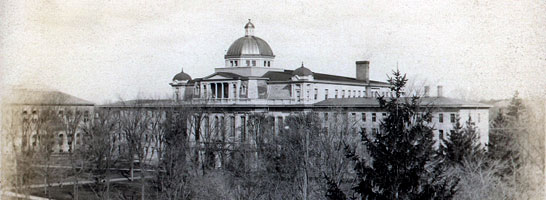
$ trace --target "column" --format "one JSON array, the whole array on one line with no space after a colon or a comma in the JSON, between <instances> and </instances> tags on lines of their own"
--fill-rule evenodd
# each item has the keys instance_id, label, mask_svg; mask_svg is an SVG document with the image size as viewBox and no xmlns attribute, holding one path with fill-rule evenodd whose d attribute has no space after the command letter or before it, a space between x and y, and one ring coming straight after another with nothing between
<instances>
[{"instance_id":1,"label":"column","mask_svg":"<svg viewBox=\"0 0 546 200\"><path fill-rule=\"evenodd\" d=\"M223 83L219 83L221 87L221 97L222 99L227 97L224 96L224 89L225 91L224 86L224 84Z\"/></svg>"}]
</instances>

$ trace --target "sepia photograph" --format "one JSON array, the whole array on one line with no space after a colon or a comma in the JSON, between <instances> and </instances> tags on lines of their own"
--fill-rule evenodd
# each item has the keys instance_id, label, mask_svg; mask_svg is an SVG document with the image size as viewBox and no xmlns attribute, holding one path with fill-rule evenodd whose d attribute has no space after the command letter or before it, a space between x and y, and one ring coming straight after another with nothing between
<instances>
[{"instance_id":1,"label":"sepia photograph","mask_svg":"<svg viewBox=\"0 0 546 200\"><path fill-rule=\"evenodd\" d=\"M373 0L321 1L281 1L79 0L74 1L42 0L27 1L1 0L0 5L0 200L218 200L352 200L417 199L492 200L513 199L538 200L546 198L546 0L382 1Z\"/></svg>"}]
</instances>

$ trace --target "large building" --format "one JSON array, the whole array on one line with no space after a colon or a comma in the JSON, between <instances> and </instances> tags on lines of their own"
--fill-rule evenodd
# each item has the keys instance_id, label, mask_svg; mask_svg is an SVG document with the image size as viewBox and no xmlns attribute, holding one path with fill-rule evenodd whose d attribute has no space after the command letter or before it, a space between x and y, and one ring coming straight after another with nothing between
<instances>
[{"instance_id":1,"label":"large building","mask_svg":"<svg viewBox=\"0 0 546 200\"><path fill-rule=\"evenodd\" d=\"M188 105L206 107L208 114L205 124L229 124L228 131L241 138L245 138L246 122L250 113L264 113L274 119L275 127L282 127L283 118L296 112L316 111L323 120L327 121L335 116L347 124L348 130L377 131L381 120L387 114L379 108L379 103L376 98L380 96L391 97L390 85L386 82L369 79L370 66L368 61L356 61L356 77L346 77L314 72L302 63L300 67L294 70L290 70L275 66L274 60L275 56L272 49L266 41L254 35L255 25L249 21L244 27L245 35L232 43L224 57L225 65L215 69L214 73L205 77L192 79L188 72L183 71L175 75L170 84L173 89L175 105ZM433 97L429 95L431 89L427 86L421 102L424 106L433 107L433 126L437 135L447 134L459 118L462 124L470 118L475 122L481 134L481 142L485 144L488 140L488 105L444 97L441 86L438 86L438 95Z\"/></svg>"},{"instance_id":2,"label":"large building","mask_svg":"<svg viewBox=\"0 0 546 200\"><path fill-rule=\"evenodd\" d=\"M387 82L369 80L369 61L356 61L356 77L345 77L313 72L302 63L300 67L294 70L289 70L276 67L274 62L275 56L272 49L266 41L254 35L254 25L249 21L245 26L245 35L232 43L224 57L226 66L216 68L214 73L202 78L192 79L190 75L183 71L176 75L171 82L174 92L174 98L179 101L198 103L216 104L259 105L310 105L331 98L353 98L384 95L388 95L390 90Z\"/></svg>"},{"instance_id":3,"label":"large building","mask_svg":"<svg viewBox=\"0 0 546 200\"><path fill-rule=\"evenodd\" d=\"M2 151L9 151L25 149L31 150L39 148L41 144L46 138L51 137L47 142L53 142L51 146L53 151L57 153L69 152L77 145L82 144L82 126L86 124L92 120L94 113L94 103L65 93L60 91L44 88L29 88L18 86L10 88L2 94L2 105L0 105L2 117L2 147Z\"/></svg>"}]
</instances>

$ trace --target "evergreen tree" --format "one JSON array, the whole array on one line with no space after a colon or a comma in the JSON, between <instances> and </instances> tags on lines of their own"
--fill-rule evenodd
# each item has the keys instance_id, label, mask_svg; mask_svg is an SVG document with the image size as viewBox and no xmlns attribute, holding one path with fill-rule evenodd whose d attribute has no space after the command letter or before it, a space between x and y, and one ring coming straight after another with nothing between
<instances>
[{"instance_id":1,"label":"evergreen tree","mask_svg":"<svg viewBox=\"0 0 546 200\"><path fill-rule=\"evenodd\" d=\"M525 130L520 125L521 117L525 109L521 99L518 96L518 92L516 92L512 98L510 105L507 108L508 111L505 115L502 109L500 109L498 114L492 122L490 128L488 150L489 158L504 161L509 165L502 170L502 175L506 175L513 174L515 169L521 165L518 141L519 141L518 134L522 134Z\"/></svg>"},{"instance_id":2,"label":"evergreen tree","mask_svg":"<svg viewBox=\"0 0 546 200\"><path fill-rule=\"evenodd\" d=\"M512 124L513 125L517 125L518 121L519 123L520 118L525 110L525 108L522 102L522 100L523 99L519 98L519 92L518 94L517 90L512 98L510 103L507 109L508 109L507 116L511 119L509 119Z\"/></svg>"},{"instance_id":3,"label":"evergreen tree","mask_svg":"<svg viewBox=\"0 0 546 200\"><path fill-rule=\"evenodd\" d=\"M470 116L465 124L465 128L461 124L458 116L455 124L454 123L453 129L450 133L444 137L440 135L440 151L447 161L452 163L463 164L464 159L473 159L476 157L481 155L482 149L479 140L479 135L474 122L472 120Z\"/></svg>"},{"instance_id":4,"label":"evergreen tree","mask_svg":"<svg viewBox=\"0 0 546 200\"><path fill-rule=\"evenodd\" d=\"M347 156L353 159L356 163L354 168L357 174L358 185L353 188L355 192L360 194L363 199L451 199L458 181L446 178L442 176L444 165L436 159L436 152L434 148L433 132L432 128L426 125L431 119L431 113L419 107L419 97L406 98L402 97L403 89L407 82L407 78L398 70L393 72L393 77L389 77L388 81L392 85L391 89L395 94L393 98L386 99L382 97L378 98L381 109L386 111L388 115L381 124L380 131L368 134L362 133L361 139L371 159L370 164L353 151L349 151Z\"/></svg>"},{"instance_id":5,"label":"evergreen tree","mask_svg":"<svg viewBox=\"0 0 546 200\"><path fill-rule=\"evenodd\" d=\"M325 177L327 184L328 188L327 189L326 195L325 195L327 199L332 200L344 200L348 199L343 191L340 189L338 184L330 178L329 177L325 175Z\"/></svg>"}]
</instances>

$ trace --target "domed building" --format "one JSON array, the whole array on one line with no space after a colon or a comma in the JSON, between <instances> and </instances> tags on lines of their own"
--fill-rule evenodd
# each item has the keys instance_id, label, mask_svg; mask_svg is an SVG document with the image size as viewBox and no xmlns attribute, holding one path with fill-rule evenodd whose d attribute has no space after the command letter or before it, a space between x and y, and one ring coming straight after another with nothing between
<instances>
[{"instance_id":1,"label":"domed building","mask_svg":"<svg viewBox=\"0 0 546 200\"><path fill-rule=\"evenodd\" d=\"M370 79L370 61L356 61L354 66L355 72L355 77L348 77L316 72L312 66L291 66L283 67L274 65L275 54L272 48L265 40L255 36L255 25L249 20L244 27L245 35L235 40L229 47L224 56L226 66L214 68L214 73L204 77L191 79L190 73L181 72L175 75L171 83L174 90L175 105L201 106L207 109L208 114L203 124L229 124L228 133L245 139L246 121L252 113L264 113L273 119L277 131L281 129L285 117L297 112L315 111L326 121L338 118L339 111L343 118L339 117L347 128L369 131L377 131L381 120L387 114L379 109L379 103L376 98L380 96L391 97L390 83ZM443 97L442 87L438 86L438 96L432 97L428 96L429 88L425 88L424 104L430 105L434 104L439 110L433 113L437 136L446 133L452 128L457 115L472 116L472 119L478 119L476 123L484 133L488 132L488 105L447 98ZM481 134L481 141L487 143L487 134ZM331 68L339 69L338 65Z\"/></svg>"},{"instance_id":2,"label":"domed building","mask_svg":"<svg viewBox=\"0 0 546 200\"><path fill-rule=\"evenodd\" d=\"M320 121L320 130L329 131L334 129L353 134L360 132L375 132L379 130L382 119L387 117L387 113L381 109L377 97L382 96L387 98L391 96L390 84L384 81L371 80L369 76L370 72L370 61L355 61L355 77L350 77L318 72L312 65L297 64L286 66L274 65L275 54L269 43L255 35L255 25L249 20L244 27L245 34L231 43L224 56L225 65L214 68L214 73L204 77L196 78L191 76L192 71L188 70L176 73L170 83L173 89L173 100L134 101L102 106L108 108L129 109L133 107L143 107L158 111L163 109L176 112L191 112L186 125L189 140L199 144L210 141L205 136L224 141L235 144L239 143L252 142L256 132L249 131L256 116L265 116L267 122L259 125L277 133L287 128L285 120L289 116L301 113L314 112ZM449 133L459 116L463 119L473 119L481 133L480 138L484 145L488 140L488 121L489 105L443 97L442 87L438 86L436 97L429 96L430 87L425 87L425 96L420 99L423 106L432 106L433 110L431 123L435 128L434 132L437 137ZM221 167L224 153L215 153L216 165ZM331 66L332 70L346 69L349 67ZM204 155L203 151L195 155Z\"/></svg>"},{"instance_id":3,"label":"domed building","mask_svg":"<svg viewBox=\"0 0 546 200\"><path fill-rule=\"evenodd\" d=\"M294 70L273 67L275 56L271 47L265 40L255 35L255 25L249 20L244 27L245 35L235 40L229 47L224 55L225 63L224 67L215 68L215 73L202 78L191 79L189 74L181 72L174 77L171 83L175 93L174 98L181 102L205 102L215 104L234 104L249 105L256 104L265 105L288 104L311 104L331 98L352 98L383 95L390 95L389 85L385 82L369 80L369 61L356 61L356 68L357 76L353 78L313 72L310 68L302 66Z\"/></svg>"}]
</instances>

